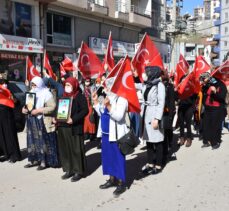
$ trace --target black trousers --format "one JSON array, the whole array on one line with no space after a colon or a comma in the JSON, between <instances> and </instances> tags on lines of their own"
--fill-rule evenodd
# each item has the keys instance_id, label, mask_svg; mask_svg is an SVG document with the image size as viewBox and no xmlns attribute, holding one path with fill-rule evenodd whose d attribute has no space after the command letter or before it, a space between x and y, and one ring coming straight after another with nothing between
<instances>
[{"instance_id":1,"label":"black trousers","mask_svg":"<svg viewBox=\"0 0 229 211\"><path fill-rule=\"evenodd\" d=\"M155 143L153 143L147 142L147 153L148 163L151 164L155 165L162 166L163 156L163 142Z\"/></svg>"},{"instance_id":2,"label":"black trousers","mask_svg":"<svg viewBox=\"0 0 229 211\"><path fill-rule=\"evenodd\" d=\"M190 107L180 108L178 110L178 114L180 129L180 137L184 137L184 129L186 125L187 131L187 137L185 138L190 138L190 139L192 138L191 123L193 114L193 110L192 106L188 106Z\"/></svg>"},{"instance_id":3,"label":"black trousers","mask_svg":"<svg viewBox=\"0 0 229 211\"><path fill-rule=\"evenodd\" d=\"M170 149L171 151L173 139L173 130L171 129L165 129L164 132L164 138L163 147L164 145L163 153L166 157L167 156L169 152Z\"/></svg>"}]
</instances>

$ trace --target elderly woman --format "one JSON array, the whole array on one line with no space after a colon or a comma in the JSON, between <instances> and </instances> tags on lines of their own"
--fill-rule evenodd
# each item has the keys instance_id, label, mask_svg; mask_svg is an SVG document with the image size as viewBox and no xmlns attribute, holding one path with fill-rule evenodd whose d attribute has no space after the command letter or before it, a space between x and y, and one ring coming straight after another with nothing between
<instances>
[{"instance_id":1,"label":"elderly woman","mask_svg":"<svg viewBox=\"0 0 229 211\"><path fill-rule=\"evenodd\" d=\"M66 179L71 178L71 182L76 182L82 178L86 168L86 162L84 146L84 121L85 117L88 113L87 101L84 95L80 93L79 83L77 79L72 77L68 77L64 82L64 92L63 96L66 97L72 98L71 116L69 118L66 123L58 123L58 138L60 158L62 167L65 173L62 177L62 179Z\"/></svg>"},{"instance_id":2,"label":"elderly woman","mask_svg":"<svg viewBox=\"0 0 229 211\"><path fill-rule=\"evenodd\" d=\"M59 164L57 154L57 146L56 137L55 126L52 122L52 115L55 109L56 105L54 98L50 91L45 86L42 78L35 76L31 81L31 85L32 89L30 91L36 94L36 101L35 108L29 113L27 106L23 107L22 112L27 115L27 139L28 159L29 163L24 168L28 168L39 165L37 170L42 170L48 167L57 167Z\"/></svg>"},{"instance_id":3,"label":"elderly woman","mask_svg":"<svg viewBox=\"0 0 229 211\"><path fill-rule=\"evenodd\" d=\"M121 152L118 146L116 141L127 133L128 129L125 120L125 115L128 108L128 104L127 100L123 98L111 93L107 93L108 96L105 98L103 104L100 104L96 93L93 93L94 108L100 117L100 123L98 131L98 136L102 137L102 162L103 174L110 176L109 180L104 184L100 185L100 189L106 189L117 185L117 187L113 193L116 198L126 190L125 182L126 178L126 167L125 156Z\"/></svg>"},{"instance_id":4,"label":"elderly woman","mask_svg":"<svg viewBox=\"0 0 229 211\"><path fill-rule=\"evenodd\" d=\"M160 127L160 122L162 118L164 109L165 101L165 87L160 78L161 76L161 69L156 66L149 66L145 68L145 73L141 76L143 76L144 84L140 84L136 85L136 89L142 89L143 93L144 101L143 105L144 105L142 117L143 121L142 125L143 139L147 141L147 151L148 163L142 168L142 173L146 175L160 173L162 170L163 153L163 149L164 133L163 128Z\"/></svg>"}]
</instances>

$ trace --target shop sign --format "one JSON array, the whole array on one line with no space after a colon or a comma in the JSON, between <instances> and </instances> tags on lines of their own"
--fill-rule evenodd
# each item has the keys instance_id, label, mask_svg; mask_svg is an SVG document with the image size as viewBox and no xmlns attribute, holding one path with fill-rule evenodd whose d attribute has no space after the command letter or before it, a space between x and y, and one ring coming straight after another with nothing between
<instances>
[{"instance_id":1,"label":"shop sign","mask_svg":"<svg viewBox=\"0 0 229 211\"><path fill-rule=\"evenodd\" d=\"M34 53L43 53L43 44L42 40L33 38L27 38L15 36L0 34L0 50L9 51L19 52Z\"/></svg>"},{"instance_id":2,"label":"shop sign","mask_svg":"<svg viewBox=\"0 0 229 211\"><path fill-rule=\"evenodd\" d=\"M7 53L0 53L0 59L15 60L25 60L26 58L26 56L21 54Z\"/></svg>"},{"instance_id":3,"label":"shop sign","mask_svg":"<svg viewBox=\"0 0 229 211\"><path fill-rule=\"evenodd\" d=\"M114 41L113 39L112 44L114 55L114 56L118 56L122 57L128 54L128 56L133 57L135 54L136 48L136 44L134 43L130 43L118 41ZM93 49L93 51L97 54L104 55L106 52L107 47L108 39L104 39L95 37L89 37L89 47Z\"/></svg>"}]
</instances>

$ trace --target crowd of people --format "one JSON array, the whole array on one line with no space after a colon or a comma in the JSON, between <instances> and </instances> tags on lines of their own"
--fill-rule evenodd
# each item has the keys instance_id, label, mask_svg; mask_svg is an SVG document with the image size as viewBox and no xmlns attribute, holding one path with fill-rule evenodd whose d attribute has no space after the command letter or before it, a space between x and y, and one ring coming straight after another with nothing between
<instances>
[{"instance_id":1,"label":"crowd of people","mask_svg":"<svg viewBox=\"0 0 229 211\"><path fill-rule=\"evenodd\" d=\"M28 85L28 91L36 94L35 108L30 111L26 105L22 105L21 113L26 117L27 149L28 161L24 168L37 167L37 170L43 170L49 167L62 167L64 174L61 179L69 179L73 182L78 181L87 175L87 171L84 140L98 141L98 148L101 148L102 173L110 178L103 184L99 186L102 190L111 187L115 187L114 196L118 196L126 191L126 157L120 151L117 141L129 131L126 119L128 111L128 100L111 92L109 85L104 87L104 82L106 75L96 79L86 78L79 82L74 76L66 75L59 81L55 81L44 72L42 78L37 76L32 79ZM202 148L210 147L214 150L220 147L222 128L226 127L229 131L229 124L226 120L226 116L229 115L228 105L229 101L229 88L220 80L211 76L208 72L202 73L199 79L202 86L202 92L198 95L193 95L185 99L180 99L176 89L173 84L173 79L166 72L155 66L147 66L142 76L143 84L134 70L133 75L141 107L141 113L131 113L130 118L136 135L146 142L147 162L140 170L140 174L145 176L161 173L166 164L173 156L174 127L180 129L179 139L175 140L177 145L191 147L193 138L192 124L197 131L203 143ZM14 108L7 106L4 100L0 98L0 153L1 159L8 160L13 163L22 159L20 151L17 133ZM72 98L71 114L65 122L60 122L56 119L57 99L63 97ZM7 90L7 80L0 77L0 90ZM173 119L177 115L177 122Z\"/></svg>"}]
</instances>

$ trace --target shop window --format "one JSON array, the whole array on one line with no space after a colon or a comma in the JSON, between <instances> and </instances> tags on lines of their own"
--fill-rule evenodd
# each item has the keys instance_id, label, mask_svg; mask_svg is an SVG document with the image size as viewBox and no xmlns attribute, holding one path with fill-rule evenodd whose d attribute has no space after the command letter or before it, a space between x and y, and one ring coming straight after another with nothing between
<instances>
[{"instance_id":1,"label":"shop window","mask_svg":"<svg viewBox=\"0 0 229 211\"><path fill-rule=\"evenodd\" d=\"M29 5L16 2L14 2L6 0L0 0L0 33L10 35L15 35L23 37L32 37L32 7Z\"/></svg>"},{"instance_id":2,"label":"shop window","mask_svg":"<svg viewBox=\"0 0 229 211\"><path fill-rule=\"evenodd\" d=\"M60 14L47 13L47 43L57 45L68 46L72 46L72 18L67 16L59 15Z\"/></svg>"}]
</instances>

